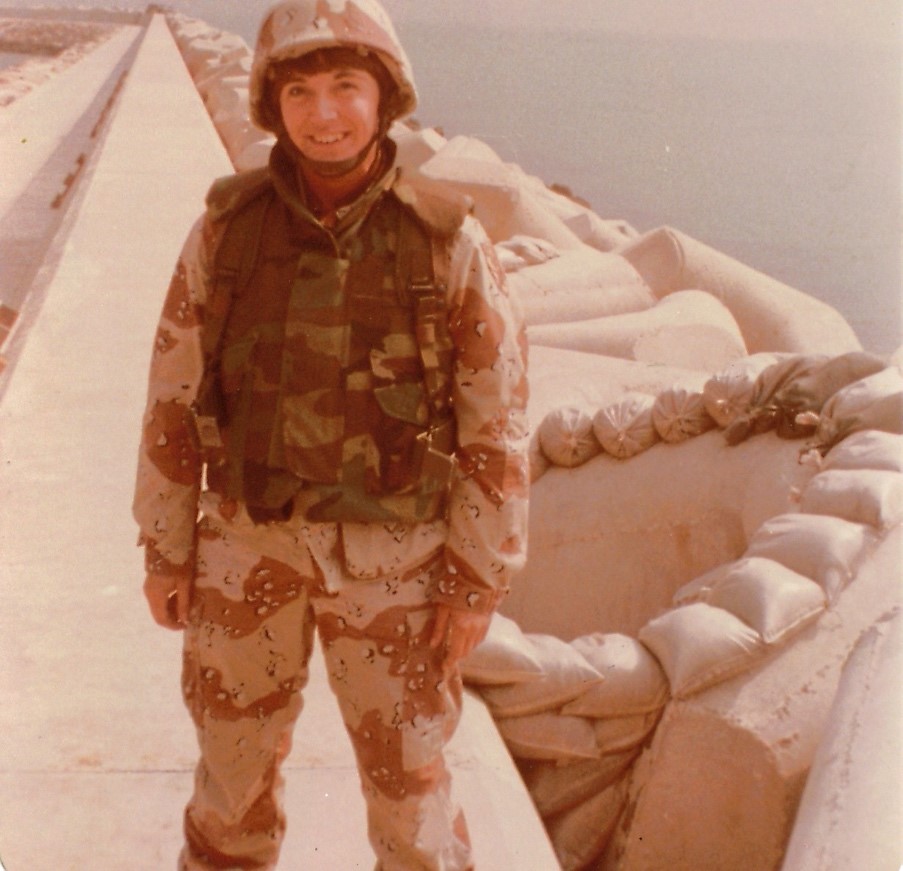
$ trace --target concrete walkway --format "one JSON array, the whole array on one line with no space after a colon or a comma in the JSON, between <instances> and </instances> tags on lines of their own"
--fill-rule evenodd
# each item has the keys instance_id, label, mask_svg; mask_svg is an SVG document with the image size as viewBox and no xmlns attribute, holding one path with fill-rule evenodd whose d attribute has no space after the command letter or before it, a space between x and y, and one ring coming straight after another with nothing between
<instances>
[{"instance_id":1,"label":"concrete walkway","mask_svg":"<svg viewBox=\"0 0 903 871\"><path fill-rule=\"evenodd\" d=\"M59 263L0 407L0 735L0 864L7 871L157 871L173 868L181 837L181 809L189 794L195 750L191 724L179 700L180 637L157 628L147 615L141 594L142 565L129 508L149 352L159 308L179 248L211 179L231 168L161 16L152 19L125 85L96 165L89 168L76 218L58 246ZM350 871L373 868L351 751L317 661L287 774L289 831L281 867L290 871ZM552 871L558 867L534 810L483 706L470 698L452 753L458 791L468 813L480 871Z\"/></svg>"}]
</instances>

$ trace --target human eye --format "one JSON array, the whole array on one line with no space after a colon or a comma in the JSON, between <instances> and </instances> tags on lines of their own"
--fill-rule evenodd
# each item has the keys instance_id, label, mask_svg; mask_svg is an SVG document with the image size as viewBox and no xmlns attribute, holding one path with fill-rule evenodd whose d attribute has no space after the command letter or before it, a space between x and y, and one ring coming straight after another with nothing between
<instances>
[{"instance_id":1,"label":"human eye","mask_svg":"<svg viewBox=\"0 0 903 871\"><path fill-rule=\"evenodd\" d=\"M306 93L307 90L303 84L299 82L294 82L286 85L283 90L283 97L291 99L297 99L303 97Z\"/></svg>"}]
</instances>

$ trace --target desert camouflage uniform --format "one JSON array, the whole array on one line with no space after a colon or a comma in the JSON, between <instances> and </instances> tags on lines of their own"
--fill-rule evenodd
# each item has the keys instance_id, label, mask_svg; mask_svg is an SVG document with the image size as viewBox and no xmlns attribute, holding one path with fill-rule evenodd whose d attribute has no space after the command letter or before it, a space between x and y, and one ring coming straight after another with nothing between
<instances>
[{"instance_id":1,"label":"desert camouflage uniform","mask_svg":"<svg viewBox=\"0 0 903 871\"><path fill-rule=\"evenodd\" d=\"M484 613L494 610L525 558L528 473L526 446L526 348L522 321L508 293L492 247L480 225L469 216L435 234L445 239L449 333L453 343L450 391L457 428L456 467L445 514L427 522L312 522L305 513L305 490L298 493L293 514L280 522L253 523L243 502L206 483L191 410L204 375L204 333L216 249L223 227L207 213L193 227L176 266L159 325L152 362L134 505L150 573L183 573L194 578L189 624L185 632L183 690L202 748L194 795L186 811L185 871L218 868L271 869L275 866L284 829L279 766L289 752L293 725L300 711L314 629L319 633L331 684L356 753L368 814L370 838L383 871L458 870L473 867L462 812L452 803L442 751L460 716L460 678L427 643L436 603ZM380 203L418 202L396 166L344 213L330 233L276 181L277 207L292 218L287 227L312 226L333 238L337 259L351 248ZM315 6L333 9L345 4L321 2ZM272 173L279 176L277 145Z\"/></svg>"}]
</instances>

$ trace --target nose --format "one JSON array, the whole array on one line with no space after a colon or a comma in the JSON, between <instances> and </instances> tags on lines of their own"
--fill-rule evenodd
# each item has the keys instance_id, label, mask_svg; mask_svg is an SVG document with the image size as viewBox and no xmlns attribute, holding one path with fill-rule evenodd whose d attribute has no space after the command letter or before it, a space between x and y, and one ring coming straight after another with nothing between
<instances>
[{"instance_id":1,"label":"nose","mask_svg":"<svg viewBox=\"0 0 903 871\"><path fill-rule=\"evenodd\" d=\"M311 115L318 120L329 120L334 119L337 115L337 111L335 101L329 94L317 94L313 100L311 106Z\"/></svg>"}]
</instances>

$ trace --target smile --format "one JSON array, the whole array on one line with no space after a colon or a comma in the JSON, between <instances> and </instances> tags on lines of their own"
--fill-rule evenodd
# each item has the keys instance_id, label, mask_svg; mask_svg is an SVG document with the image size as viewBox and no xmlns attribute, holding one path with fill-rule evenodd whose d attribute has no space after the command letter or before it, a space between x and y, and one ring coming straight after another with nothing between
<instances>
[{"instance_id":1,"label":"smile","mask_svg":"<svg viewBox=\"0 0 903 871\"><path fill-rule=\"evenodd\" d=\"M312 135L308 137L313 143L320 145L329 145L334 144L346 138L348 134L342 133L334 133L336 134L320 135L321 136Z\"/></svg>"}]
</instances>

